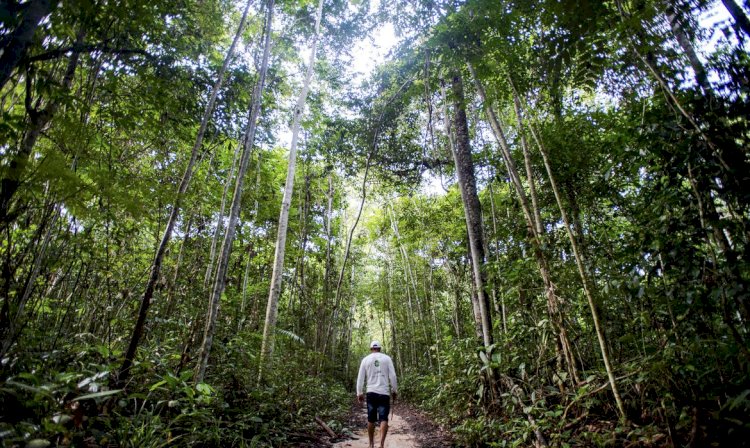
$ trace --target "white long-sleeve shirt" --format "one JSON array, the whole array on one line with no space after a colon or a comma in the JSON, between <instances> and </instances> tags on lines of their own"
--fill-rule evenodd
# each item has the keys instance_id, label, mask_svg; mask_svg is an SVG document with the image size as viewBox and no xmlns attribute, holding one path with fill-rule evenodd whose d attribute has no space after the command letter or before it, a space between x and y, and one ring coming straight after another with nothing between
<instances>
[{"instance_id":1,"label":"white long-sleeve shirt","mask_svg":"<svg viewBox=\"0 0 750 448\"><path fill-rule=\"evenodd\" d=\"M391 358L387 355L377 352L373 352L362 360L359 371L356 385L357 395L362 394L366 382L366 392L374 392L383 395L390 395L390 391L397 392L397 381L394 367Z\"/></svg>"}]
</instances>

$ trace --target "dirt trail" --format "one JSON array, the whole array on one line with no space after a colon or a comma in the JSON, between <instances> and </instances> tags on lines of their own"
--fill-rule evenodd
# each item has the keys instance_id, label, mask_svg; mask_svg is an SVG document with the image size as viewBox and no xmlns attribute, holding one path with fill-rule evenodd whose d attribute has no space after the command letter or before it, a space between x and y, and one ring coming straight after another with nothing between
<instances>
[{"instance_id":1,"label":"dirt trail","mask_svg":"<svg viewBox=\"0 0 750 448\"><path fill-rule=\"evenodd\" d=\"M451 434L437 425L421 412L406 403L397 402L392 409L392 413L389 418L389 427L385 447L390 448L442 448L454 446ZM366 409L363 405L355 405L349 418L349 428L356 428L356 440L346 440L334 444L332 448L368 448L367 422ZM379 427L375 432L375 447L379 447Z\"/></svg>"},{"instance_id":2,"label":"dirt trail","mask_svg":"<svg viewBox=\"0 0 750 448\"><path fill-rule=\"evenodd\" d=\"M420 447L415 438L411 426L400 414L396 408L389 418L389 427L386 439L385 448L416 448ZM336 443L332 446L335 448L368 448L369 444L368 436L366 426L356 433L357 440L348 440ZM375 447L379 446L380 437L379 426L375 431ZM361 420L366 421L366 412L363 411Z\"/></svg>"}]
</instances>

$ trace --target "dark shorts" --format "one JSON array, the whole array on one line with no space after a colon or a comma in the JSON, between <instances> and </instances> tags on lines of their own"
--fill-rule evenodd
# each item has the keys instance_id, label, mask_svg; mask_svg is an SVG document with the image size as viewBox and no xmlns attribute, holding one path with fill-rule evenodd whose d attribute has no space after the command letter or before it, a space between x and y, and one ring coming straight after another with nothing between
<instances>
[{"instance_id":1,"label":"dark shorts","mask_svg":"<svg viewBox=\"0 0 750 448\"><path fill-rule=\"evenodd\" d=\"M381 422L387 422L390 411L390 395L383 395L372 392L368 392L366 395L368 418L368 422L372 423L380 421Z\"/></svg>"}]
</instances>

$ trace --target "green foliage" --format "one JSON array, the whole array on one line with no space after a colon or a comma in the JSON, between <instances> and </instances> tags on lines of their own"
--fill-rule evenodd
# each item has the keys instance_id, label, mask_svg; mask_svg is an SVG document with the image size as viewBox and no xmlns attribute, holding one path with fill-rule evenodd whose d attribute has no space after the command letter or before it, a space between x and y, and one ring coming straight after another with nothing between
<instances>
[{"instance_id":1,"label":"green foliage","mask_svg":"<svg viewBox=\"0 0 750 448\"><path fill-rule=\"evenodd\" d=\"M316 415L343 432L342 416L358 358L371 338L380 338L398 365L402 396L429 411L467 446L530 446L541 433L551 446L745 446L750 435L749 276L748 56L743 31L727 21L709 30L699 18L712 2L472 1L386 2L372 15L370 2L327 2L315 85L307 105L283 277L276 358L264 369L265 383L256 385L260 344L287 153L277 141L288 121L311 28L315 1L280 1L268 87L247 175L206 382L193 385L193 369L203 334L211 250L226 231L220 209L225 190L232 191L232 161L245 127L255 71L253 55L262 26L262 7L253 3L241 53L230 64L172 240L169 244L129 384L115 386L113 375L127 347L147 278L213 83L239 17L236 5L227 1L101 2L81 1L57 3L35 33L27 53L0 92L0 440L9 446L296 446L315 430ZM454 170L446 124L456 112L445 88L449 72L462 74L484 224L487 288L492 300L494 346L478 347L472 300L475 285L461 197L451 178ZM357 40L387 18L402 39L388 62L360 87L349 70L349 54ZM618 417L580 273L586 277L627 415ZM519 168L523 192L540 216L542 232L533 236L507 167L511 160ZM501 123L511 158L502 157L475 90L481 85ZM363 192L368 198L345 267L342 253ZM420 185L437 179L446 194L420 194ZM22 14L3 22L5 38ZM698 63L686 57L691 45L701 54ZM708 73L709 84L699 82L700 63ZM679 26L669 26L668 12L678 14ZM582 259L578 266L566 225Z\"/></svg>"},{"instance_id":2,"label":"green foliage","mask_svg":"<svg viewBox=\"0 0 750 448\"><path fill-rule=\"evenodd\" d=\"M85 344L73 359L61 353L76 350L72 345L45 355L45 370L32 368L32 359L16 359L14 368L23 371L6 379L0 389L4 419L0 430L4 444L24 444L34 440L47 440L56 445L78 445L87 440L93 443L132 447L189 446L284 446L295 443L294 437L319 431L313 417L319 417L330 423L337 432L344 429L344 420L352 396L338 384L314 375L299 373L308 372L314 361L314 354L305 351L289 357L268 373L272 381L259 388L255 386L257 367L252 361L248 364L220 364L211 377L219 386L205 383L193 385L191 370L174 375L159 357L142 359L133 378L136 382L125 391L108 389L107 385L112 366L104 364L101 353ZM156 381L139 381L143 378L156 377ZM291 435L288 428L296 428Z\"/></svg>"}]
</instances>

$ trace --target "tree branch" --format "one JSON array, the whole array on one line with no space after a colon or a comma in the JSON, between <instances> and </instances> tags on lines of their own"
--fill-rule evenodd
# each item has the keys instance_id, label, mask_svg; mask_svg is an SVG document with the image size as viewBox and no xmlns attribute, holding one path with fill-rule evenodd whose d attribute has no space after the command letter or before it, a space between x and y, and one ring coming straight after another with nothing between
<instances>
[{"instance_id":1,"label":"tree branch","mask_svg":"<svg viewBox=\"0 0 750 448\"><path fill-rule=\"evenodd\" d=\"M120 55L130 55L135 54L144 56L148 59L154 60L156 57L145 51L140 49L124 48L115 48L104 45L90 44L81 44L68 47L64 47L52 50L36 55L25 58L25 63L50 60L62 57L69 53L90 53L98 51L105 53Z\"/></svg>"}]
</instances>

